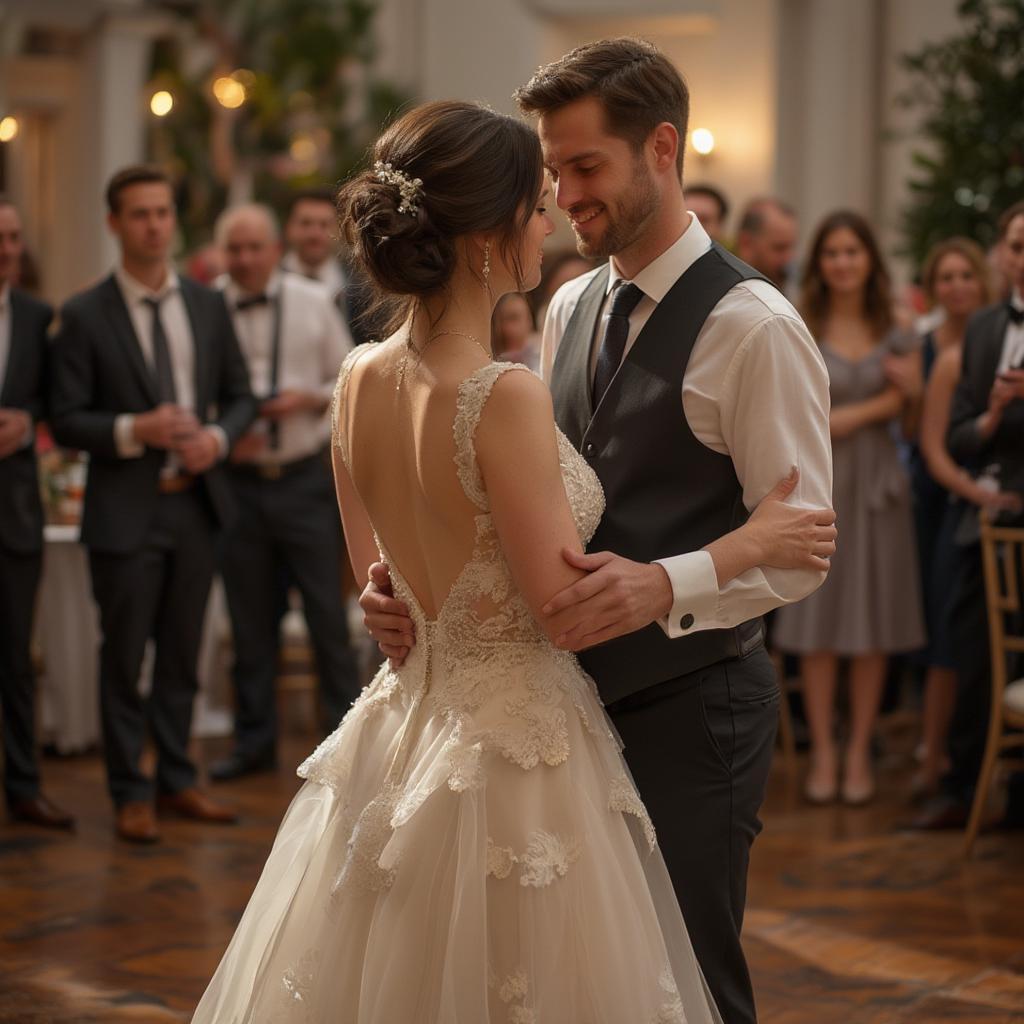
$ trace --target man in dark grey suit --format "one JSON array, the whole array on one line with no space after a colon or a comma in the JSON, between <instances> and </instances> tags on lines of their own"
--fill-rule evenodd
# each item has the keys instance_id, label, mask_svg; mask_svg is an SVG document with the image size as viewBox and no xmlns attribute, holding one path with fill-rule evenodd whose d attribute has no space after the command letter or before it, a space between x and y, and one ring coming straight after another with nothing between
<instances>
[{"instance_id":1,"label":"man in dark grey suit","mask_svg":"<svg viewBox=\"0 0 1024 1024\"><path fill-rule=\"evenodd\" d=\"M35 746L35 683L30 654L31 629L42 562L43 520L34 447L34 424L44 416L47 355L47 330L53 315L50 307L15 287L22 253L22 227L17 209L6 199L0 196L0 708L3 722L4 790L11 818L43 826L66 829L73 827L73 818L42 795Z\"/></svg>"},{"instance_id":2,"label":"man in dark grey suit","mask_svg":"<svg viewBox=\"0 0 1024 1024\"><path fill-rule=\"evenodd\" d=\"M999 241L1012 290L1010 299L979 311L968 324L964 340L961 377L953 399L947 442L951 455L976 475L989 468L1003 491L1024 494L1024 202L1019 202L1004 212L999 221ZM913 826L923 829L962 828L966 823L985 748L991 702L991 666L984 577L979 543L959 547L952 622L957 675L957 698L948 741L951 769L942 781L941 794L927 805ZM1005 823L1018 827L1024 824L1024 773L1011 778ZM998 522L1004 525L1020 525L1020 518L1004 513ZM973 509L964 507L963 516L975 515Z\"/></svg>"},{"instance_id":3,"label":"man in dark grey suit","mask_svg":"<svg viewBox=\"0 0 1024 1024\"><path fill-rule=\"evenodd\" d=\"M127 841L152 842L159 839L152 800L153 782L142 773L139 763L148 727L157 748L156 787L160 809L196 820L226 822L236 817L196 788L196 770L187 750L197 676L197 658L205 607L214 569L217 535L234 516L234 497L219 465L256 414L247 373L222 296L176 275L167 260L175 223L172 188L164 173L150 167L130 167L116 174L107 188L108 224L120 244L122 260L111 276L66 303L54 348L51 411L54 435L60 443L90 453L81 537L89 550L93 590L101 615L100 692L108 784L117 810L117 833ZM145 647L152 638L156 647L152 692L143 699L137 685Z\"/></svg>"}]
</instances>

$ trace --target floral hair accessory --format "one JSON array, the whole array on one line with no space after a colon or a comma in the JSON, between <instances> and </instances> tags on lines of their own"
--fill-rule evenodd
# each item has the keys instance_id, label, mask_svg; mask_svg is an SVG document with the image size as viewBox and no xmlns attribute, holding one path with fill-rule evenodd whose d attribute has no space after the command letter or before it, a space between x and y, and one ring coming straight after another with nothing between
<instances>
[{"instance_id":1,"label":"floral hair accessory","mask_svg":"<svg viewBox=\"0 0 1024 1024\"><path fill-rule=\"evenodd\" d=\"M401 196L401 202L397 208L398 212L416 215L419 211L419 203L423 196L423 181L418 178L412 178L402 171L394 168L391 163L377 161L374 165L375 175L379 181L397 187Z\"/></svg>"}]
</instances>

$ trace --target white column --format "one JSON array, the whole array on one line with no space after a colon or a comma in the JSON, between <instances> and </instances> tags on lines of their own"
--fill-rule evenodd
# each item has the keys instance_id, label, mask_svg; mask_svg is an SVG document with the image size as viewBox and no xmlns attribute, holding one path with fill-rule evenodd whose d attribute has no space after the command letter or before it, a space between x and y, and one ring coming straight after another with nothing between
<instances>
[{"instance_id":1,"label":"white column","mask_svg":"<svg viewBox=\"0 0 1024 1024\"><path fill-rule=\"evenodd\" d=\"M878 166L881 126L879 122L879 79L882 56L879 35L879 0L780 0L781 30L779 40L778 136L775 189L799 211L802 238L806 241L820 218L838 207L850 207L874 219L880 207Z\"/></svg>"}]
</instances>

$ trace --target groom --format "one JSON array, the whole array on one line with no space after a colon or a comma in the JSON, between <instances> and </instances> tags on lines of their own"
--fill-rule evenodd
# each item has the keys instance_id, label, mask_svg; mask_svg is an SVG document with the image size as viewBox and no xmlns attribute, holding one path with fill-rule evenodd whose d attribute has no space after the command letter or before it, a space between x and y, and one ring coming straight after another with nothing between
<instances>
[{"instance_id":1,"label":"groom","mask_svg":"<svg viewBox=\"0 0 1024 1024\"><path fill-rule=\"evenodd\" d=\"M824 578L815 571L754 569L720 587L713 558L701 548L736 527L793 465L801 472L792 503L825 508L831 501L828 379L820 354L796 312L777 289L713 242L683 202L681 177L688 108L688 91L675 67L649 43L620 38L584 46L542 69L515 95L522 111L538 115L540 140L559 206L569 215L582 255L607 261L603 267L562 287L551 302L544 329L541 370L551 386L558 424L599 474L608 504L589 555L565 557L589 575L551 600L546 611L558 619L561 646L578 651L625 743L625 756L654 823L699 962L726 1024L752 1024L757 1016L740 938L750 847L757 832L776 726L778 691L759 616L772 608L806 597ZM391 616L403 608L370 583L361 600L368 624L386 654L401 656L412 624Z\"/></svg>"}]
</instances>

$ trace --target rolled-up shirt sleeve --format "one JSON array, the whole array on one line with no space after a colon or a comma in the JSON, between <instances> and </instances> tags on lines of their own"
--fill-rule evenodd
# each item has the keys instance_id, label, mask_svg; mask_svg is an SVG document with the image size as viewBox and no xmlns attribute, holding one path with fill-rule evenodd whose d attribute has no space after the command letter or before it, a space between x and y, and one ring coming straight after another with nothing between
<instances>
[{"instance_id":1,"label":"rolled-up shirt sleeve","mask_svg":"<svg viewBox=\"0 0 1024 1024\"><path fill-rule=\"evenodd\" d=\"M806 509L831 506L832 480L828 374L817 346L798 317L775 314L760 321L742 338L714 395L702 394L692 402L703 418L713 410L721 443L733 462L748 512L796 465L800 478L787 503ZM659 624L669 637L681 637L700 630L733 627L775 608L805 598L823 583L825 572L761 567L748 570L719 588L713 561L707 551L697 551L657 560L666 570L673 588L673 608ZM696 436L704 442L700 423L690 422Z\"/></svg>"}]
</instances>

